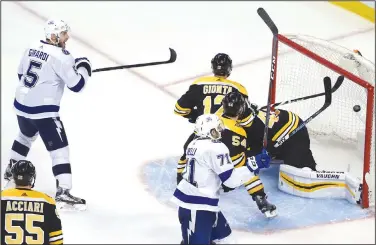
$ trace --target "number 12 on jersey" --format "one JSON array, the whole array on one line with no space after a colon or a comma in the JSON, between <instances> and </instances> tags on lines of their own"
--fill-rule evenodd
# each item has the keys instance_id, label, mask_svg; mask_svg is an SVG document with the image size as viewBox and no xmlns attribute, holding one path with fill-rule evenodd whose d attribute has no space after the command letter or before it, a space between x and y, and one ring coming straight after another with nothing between
<instances>
[{"instance_id":1,"label":"number 12 on jersey","mask_svg":"<svg viewBox=\"0 0 376 245\"><path fill-rule=\"evenodd\" d=\"M223 114L223 110L222 101L225 96L223 95L218 95L214 97L214 104L212 104L212 96L206 96L203 101L204 109L204 114L215 114L219 116L220 116ZM218 108L217 110L213 108Z\"/></svg>"},{"instance_id":2,"label":"number 12 on jersey","mask_svg":"<svg viewBox=\"0 0 376 245\"><path fill-rule=\"evenodd\" d=\"M184 170L182 174L183 176L188 182L196 187L197 187L197 183L194 179L195 169L195 158L187 158L187 163Z\"/></svg>"}]
</instances>

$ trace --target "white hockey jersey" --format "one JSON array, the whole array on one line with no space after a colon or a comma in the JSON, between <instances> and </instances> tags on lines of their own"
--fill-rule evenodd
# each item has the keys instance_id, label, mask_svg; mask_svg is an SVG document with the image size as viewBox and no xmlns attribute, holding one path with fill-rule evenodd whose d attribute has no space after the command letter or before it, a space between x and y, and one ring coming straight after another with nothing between
<instances>
[{"instance_id":1,"label":"white hockey jersey","mask_svg":"<svg viewBox=\"0 0 376 245\"><path fill-rule=\"evenodd\" d=\"M66 84L71 91L78 92L82 90L88 77L87 71L82 67L77 71L75 67L75 60L71 54L66 50L41 40L27 48L21 60L18 71L19 84L17 88L14 103L14 107L17 115L23 116L27 118L36 119L55 117L59 116L60 103L64 90Z\"/></svg>"},{"instance_id":2,"label":"white hockey jersey","mask_svg":"<svg viewBox=\"0 0 376 245\"><path fill-rule=\"evenodd\" d=\"M188 146L186 151L187 159L187 163L183 175L183 179L177 187L171 199L172 202L183 208L198 210L206 210L216 212L220 211L218 205L221 186L222 183L228 187L235 188L250 180L253 176L246 166L234 168L233 164L229 155L229 151L226 145L219 141L214 141L210 139L201 139L199 138L192 141Z\"/></svg>"}]
</instances>

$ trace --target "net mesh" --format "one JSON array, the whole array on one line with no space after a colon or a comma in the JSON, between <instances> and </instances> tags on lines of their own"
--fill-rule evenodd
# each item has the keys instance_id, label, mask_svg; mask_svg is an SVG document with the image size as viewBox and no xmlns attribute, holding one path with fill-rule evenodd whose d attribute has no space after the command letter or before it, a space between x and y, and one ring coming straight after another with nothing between
<instances>
[{"instance_id":1,"label":"net mesh","mask_svg":"<svg viewBox=\"0 0 376 245\"><path fill-rule=\"evenodd\" d=\"M340 166L340 170L347 171L349 167L355 171L357 176L362 178L364 163L363 157L364 153L364 141L367 110L367 100L368 90L354 82L345 78L344 81L337 91L332 94L332 104L322 113L308 124L307 127L312 138L334 141L344 149L356 149L354 154L357 155L357 160L342 160L335 166ZM324 92L323 77L328 76L332 79L332 87L340 74L330 69L279 41L278 53L277 74L275 100L278 102ZM316 54L338 66L363 79L374 87L375 79L375 68L374 64L352 51L327 41L307 36L295 35L284 35L289 39ZM295 112L304 119L308 118L324 104L324 95L320 97L285 105L280 107ZM369 205L374 205L375 141L375 131L374 122L372 121L370 174L366 177L369 190ZM373 121L375 113L373 109L369 118ZM353 111L356 105L360 106L360 112ZM329 148L326 154L332 154Z\"/></svg>"}]
</instances>

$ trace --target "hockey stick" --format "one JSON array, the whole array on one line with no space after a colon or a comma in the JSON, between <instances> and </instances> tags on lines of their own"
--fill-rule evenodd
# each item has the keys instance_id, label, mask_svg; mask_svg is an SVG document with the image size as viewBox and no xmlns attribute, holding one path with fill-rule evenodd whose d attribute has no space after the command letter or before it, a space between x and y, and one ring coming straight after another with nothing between
<instances>
[{"instance_id":1,"label":"hockey stick","mask_svg":"<svg viewBox=\"0 0 376 245\"><path fill-rule=\"evenodd\" d=\"M329 107L332 101L331 83L331 79L329 77L325 77L324 79L325 95L325 100L324 104L321 108L308 118L298 127L290 133L286 135L274 144L274 146L275 148L280 146L281 145L289 138L295 134L304 127L313 119L319 115L321 113L328 107Z\"/></svg>"},{"instance_id":2,"label":"hockey stick","mask_svg":"<svg viewBox=\"0 0 376 245\"><path fill-rule=\"evenodd\" d=\"M262 18L265 23L269 28L273 34L272 54L271 63L271 68L269 86L268 98L267 103L267 107L265 125L264 131L263 142L263 146L264 150L266 150L268 141L268 128L270 117L271 102L271 98L273 83L275 79L276 72L278 44L278 29L272 20L267 13L263 8L258 8L257 11L258 15Z\"/></svg>"},{"instance_id":3,"label":"hockey stick","mask_svg":"<svg viewBox=\"0 0 376 245\"><path fill-rule=\"evenodd\" d=\"M175 50L171 48L169 48L170 52L170 56L169 60L165 61L156 62L144 63L127 65L110 67L101 68L95 69L91 72L97 72L108 71L122 69L135 68L139 67L152 66L156 65L167 64L172 63L176 61L177 55Z\"/></svg>"},{"instance_id":4,"label":"hockey stick","mask_svg":"<svg viewBox=\"0 0 376 245\"><path fill-rule=\"evenodd\" d=\"M292 103L314 98L319 97L325 95L325 91L324 93L320 93L308 96L303 97L290 100L273 104L270 106L273 107L281 106L283 105ZM334 93L342 84L344 80L344 76L342 75L338 77L336 82L332 88L330 93ZM265 106L264 106L259 109L262 110L263 110L267 107Z\"/></svg>"}]
</instances>

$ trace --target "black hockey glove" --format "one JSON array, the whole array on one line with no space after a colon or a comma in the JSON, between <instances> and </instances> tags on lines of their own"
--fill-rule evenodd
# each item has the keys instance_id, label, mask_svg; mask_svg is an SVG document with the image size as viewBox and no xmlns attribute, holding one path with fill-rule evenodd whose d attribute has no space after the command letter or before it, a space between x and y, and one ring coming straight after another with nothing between
<instances>
[{"instance_id":1,"label":"black hockey glove","mask_svg":"<svg viewBox=\"0 0 376 245\"><path fill-rule=\"evenodd\" d=\"M224 192L229 192L235 189L236 188L230 188L225 185L223 183L221 184Z\"/></svg>"}]
</instances>

